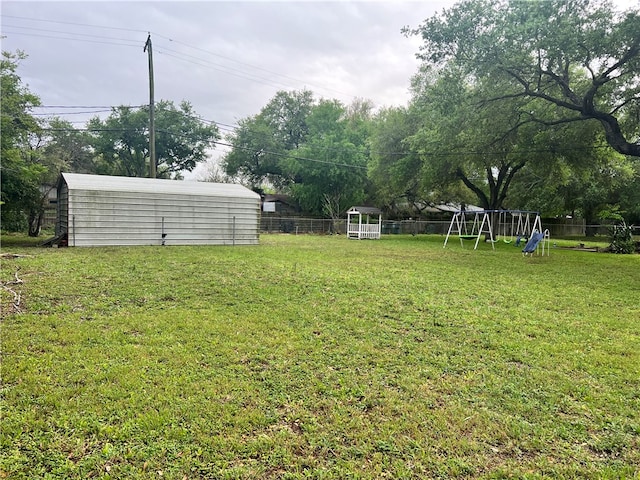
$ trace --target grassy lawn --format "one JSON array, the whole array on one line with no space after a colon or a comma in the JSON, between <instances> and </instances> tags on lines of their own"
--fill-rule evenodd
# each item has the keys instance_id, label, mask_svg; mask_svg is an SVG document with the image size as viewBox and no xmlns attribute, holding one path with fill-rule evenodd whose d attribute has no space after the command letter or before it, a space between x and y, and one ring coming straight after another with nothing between
<instances>
[{"instance_id":1,"label":"grassy lawn","mask_svg":"<svg viewBox=\"0 0 640 480\"><path fill-rule=\"evenodd\" d=\"M20 313L12 312L13 294L2 290L2 425L0 435L0 478L24 479L145 478L188 479L320 478L638 478L640 471L640 257L552 249L550 257L523 257L516 247L499 242L495 252L486 244L475 252L455 241L443 250L441 236L385 236L379 241L351 241L340 237L263 235L257 247L168 247L40 249L3 236L3 251L30 256L2 259L1 280L20 295Z\"/></svg>"}]
</instances>

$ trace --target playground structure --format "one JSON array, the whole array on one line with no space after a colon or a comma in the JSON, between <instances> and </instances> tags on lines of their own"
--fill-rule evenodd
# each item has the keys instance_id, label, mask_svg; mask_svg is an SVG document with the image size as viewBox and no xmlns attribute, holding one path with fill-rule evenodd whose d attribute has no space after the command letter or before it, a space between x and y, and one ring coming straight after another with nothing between
<instances>
[{"instance_id":1,"label":"playground structure","mask_svg":"<svg viewBox=\"0 0 640 480\"><path fill-rule=\"evenodd\" d=\"M539 245L541 245L541 255L544 256L546 250L547 255L550 255L549 246L549 231L548 229L541 232L534 230L531 236L528 240L525 246L522 251L524 256L531 255L538 250Z\"/></svg>"},{"instance_id":2,"label":"playground structure","mask_svg":"<svg viewBox=\"0 0 640 480\"><path fill-rule=\"evenodd\" d=\"M347 238L352 239L380 239L381 235L382 219L382 210L373 207L353 206L347 212Z\"/></svg>"},{"instance_id":3,"label":"playground structure","mask_svg":"<svg viewBox=\"0 0 640 480\"><path fill-rule=\"evenodd\" d=\"M516 210L488 210L468 211L462 210L454 213L442 248L446 246L451 235L457 235L463 248L465 240L475 240L474 251L478 246L482 235L486 236L495 251L495 243L499 241L501 236L503 242L508 244L513 243L518 247L524 242L523 254L527 255L536 252L541 245L542 255L549 254L549 246L550 240L549 229L543 231L539 212Z\"/></svg>"}]
</instances>

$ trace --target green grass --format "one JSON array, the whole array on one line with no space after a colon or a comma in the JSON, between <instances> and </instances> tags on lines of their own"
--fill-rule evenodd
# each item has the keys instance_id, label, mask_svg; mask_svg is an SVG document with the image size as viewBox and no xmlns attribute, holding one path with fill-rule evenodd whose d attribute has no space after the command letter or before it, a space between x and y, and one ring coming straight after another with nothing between
<instances>
[{"instance_id":1,"label":"green grass","mask_svg":"<svg viewBox=\"0 0 640 480\"><path fill-rule=\"evenodd\" d=\"M523 257L516 247L499 243L495 252L484 244L475 252L454 242L444 250L441 236L385 236L381 241L352 241L339 237L265 235L257 247L164 247L39 249L3 239L3 251L31 256L2 260L1 278L5 283L20 278L24 283L10 286L21 293L21 313L11 313L12 294L2 290L2 412L0 478L26 479L43 478L248 478L637 478L640 473L640 256L622 256L553 249L550 257Z\"/></svg>"}]
</instances>

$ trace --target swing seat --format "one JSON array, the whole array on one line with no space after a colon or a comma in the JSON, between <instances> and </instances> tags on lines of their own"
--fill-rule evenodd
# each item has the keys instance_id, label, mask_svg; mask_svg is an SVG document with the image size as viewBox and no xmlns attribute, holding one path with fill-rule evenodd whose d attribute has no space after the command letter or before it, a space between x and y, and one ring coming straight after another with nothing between
<instances>
[{"instance_id":1,"label":"swing seat","mask_svg":"<svg viewBox=\"0 0 640 480\"><path fill-rule=\"evenodd\" d=\"M464 240L472 240L477 239L478 236L476 235L461 235L458 237Z\"/></svg>"},{"instance_id":2,"label":"swing seat","mask_svg":"<svg viewBox=\"0 0 640 480\"><path fill-rule=\"evenodd\" d=\"M512 239L503 239L503 241L505 244L509 244L512 243Z\"/></svg>"}]
</instances>

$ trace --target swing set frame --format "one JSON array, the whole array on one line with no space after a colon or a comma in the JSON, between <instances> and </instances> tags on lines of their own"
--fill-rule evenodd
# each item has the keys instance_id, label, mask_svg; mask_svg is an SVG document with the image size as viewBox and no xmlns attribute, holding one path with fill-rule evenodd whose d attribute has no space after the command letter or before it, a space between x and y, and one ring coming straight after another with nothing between
<instances>
[{"instance_id":1,"label":"swing set frame","mask_svg":"<svg viewBox=\"0 0 640 480\"><path fill-rule=\"evenodd\" d=\"M499 235L501 226L504 243L512 243L514 235L516 239L515 245L519 246L522 239L528 239L534 231L543 232L539 212L520 210L482 210L472 211L462 210L454 212L443 246L445 248L451 235L457 235L461 245L464 249L464 240L475 240L474 251L478 246L482 235L487 235L494 251L496 249L494 244L497 240L494 236L493 222L497 219L498 228L495 233ZM473 221L470 232L468 225L473 215ZM505 239L508 235L509 240Z\"/></svg>"}]
</instances>

